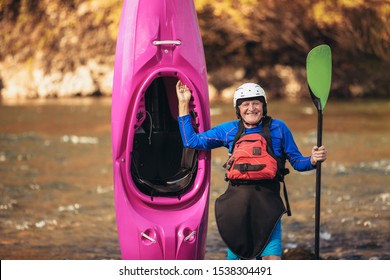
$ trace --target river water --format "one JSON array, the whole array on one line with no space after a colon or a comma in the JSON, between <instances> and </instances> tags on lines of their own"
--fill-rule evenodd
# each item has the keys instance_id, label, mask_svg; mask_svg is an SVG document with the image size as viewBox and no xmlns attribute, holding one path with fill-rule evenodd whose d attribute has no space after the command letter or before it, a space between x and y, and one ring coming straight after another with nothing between
<instances>
[{"instance_id":1,"label":"river water","mask_svg":"<svg viewBox=\"0 0 390 280\"><path fill-rule=\"evenodd\" d=\"M110 98L81 98L75 99L30 101L22 103L3 102L0 107L0 259L121 259L116 231L112 176L110 118L111 102ZM386 100L368 101L328 102L324 115L324 129L323 142L329 152L328 159L322 166L321 232L320 252L323 259L390 259L390 101ZM301 173L293 171L290 166L291 173L286 179L293 216L283 218L283 235L284 259L311 259L314 246L315 171ZM284 120L293 132L295 139L303 154L309 154L316 141L317 116L314 106L310 101L291 103L276 100L270 102L268 111L271 116ZM225 148L212 151L212 181L206 259L225 259L225 247L217 232L214 214L214 201L225 189L222 165L227 156ZM212 125L235 118L231 104L211 104Z\"/></svg>"}]
</instances>

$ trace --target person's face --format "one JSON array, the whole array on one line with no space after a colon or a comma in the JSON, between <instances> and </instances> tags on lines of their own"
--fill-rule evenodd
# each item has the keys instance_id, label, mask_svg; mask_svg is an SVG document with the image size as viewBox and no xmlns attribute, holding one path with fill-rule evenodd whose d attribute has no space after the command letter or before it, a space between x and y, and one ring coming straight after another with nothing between
<instances>
[{"instance_id":1,"label":"person's face","mask_svg":"<svg viewBox=\"0 0 390 280\"><path fill-rule=\"evenodd\" d=\"M245 101L239 106L239 110L242 120L243 118L244 123L247 127L256 126L260 121L263 115L263 104L261 101L257 100L248 100L250 101Z\"/></svg>"}]
</instances>

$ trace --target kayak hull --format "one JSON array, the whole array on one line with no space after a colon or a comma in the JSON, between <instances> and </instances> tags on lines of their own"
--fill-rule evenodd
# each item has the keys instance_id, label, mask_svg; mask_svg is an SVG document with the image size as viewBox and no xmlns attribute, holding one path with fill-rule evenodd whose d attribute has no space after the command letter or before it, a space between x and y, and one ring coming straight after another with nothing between
<instances>
[{"instance_id":1,"label":"kayak hull","mask_svg":"<svg viewBox=\"0 0 390 280\"><path fill-rule=\"evenodd\" d=\"M210 153L203 151L197 152L191 172L185 173L188 183L179 191L162 192L167 184L174 184L182 180L175 169L181 168L181 163L184 153L177 124L178 108L175 86L179 79L186 83L192 92L193 98L190 103L193 125L199 132L210 128L209 104L206 67L202 43L195 10L192 0L150 0L130 1L124 0L116 48L112 102L112 139L115 207L119 242L123 259L203 259L205 254L208 214L210 178ZM152 186L159 185L157 192ZM174 178L167 181L167 177Z\"/></svg>"}]
</instances>

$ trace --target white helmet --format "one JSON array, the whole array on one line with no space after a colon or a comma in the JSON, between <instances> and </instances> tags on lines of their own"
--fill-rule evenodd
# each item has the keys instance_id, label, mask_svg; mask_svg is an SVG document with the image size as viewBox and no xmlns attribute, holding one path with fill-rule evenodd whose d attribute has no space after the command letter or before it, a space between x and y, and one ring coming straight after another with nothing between
<instances>
[{"instance_id":1,"label":"white helmet","mask_svg":"<svg viewBox=\"0 0 390 280\"><path fill-rule=\"evenodd\" d=\"M258 84L252 83L244 83L236 89L233 100L234 106L235 108L236 106L238 98L239 99L244 99L256 97L264 97L265 103L267 103L266 95L264 90Z\"/></svg>"}]
</instances>

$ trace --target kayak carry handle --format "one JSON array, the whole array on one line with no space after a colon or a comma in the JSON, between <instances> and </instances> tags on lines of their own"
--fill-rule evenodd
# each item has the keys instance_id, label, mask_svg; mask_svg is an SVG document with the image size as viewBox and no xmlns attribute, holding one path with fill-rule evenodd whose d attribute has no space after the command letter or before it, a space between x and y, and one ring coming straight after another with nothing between
<instances>
[{"instance_id":1,"label":"kayak carry handle","mask_svg":"<svg viewBox=\"0 0 390 280\"><path fill-rule=\"evenodd\" d=\"M196 230L195 230L193 231L189 234L189 235L184 238L184 241L187 241L191 239L191 237L192 237L196 234Z\"/></svg>"},{"instance_id":2,"label":"kayak carry handle","mask_svg":"<svg viewBox=\"0 0 390 280\"><path fill-rule=\"evenodd\" d=\"M141 236L150 241L153 243L156 243L156 240L151 237L144 232L141 232Z\"/></svg>"},{"instance_id":3,"label":"kayak carry handle","mask_svg":"<svg viewBox=\"0 0 390 280\"><path fill-rule=\"evenodd\" d=\"M153 45L157 46L160 45L181 45L181 41L179 40L164 40L158 41L160 40L155 40L154 42L153 40Z\"/></svg>"}]
</instances>

